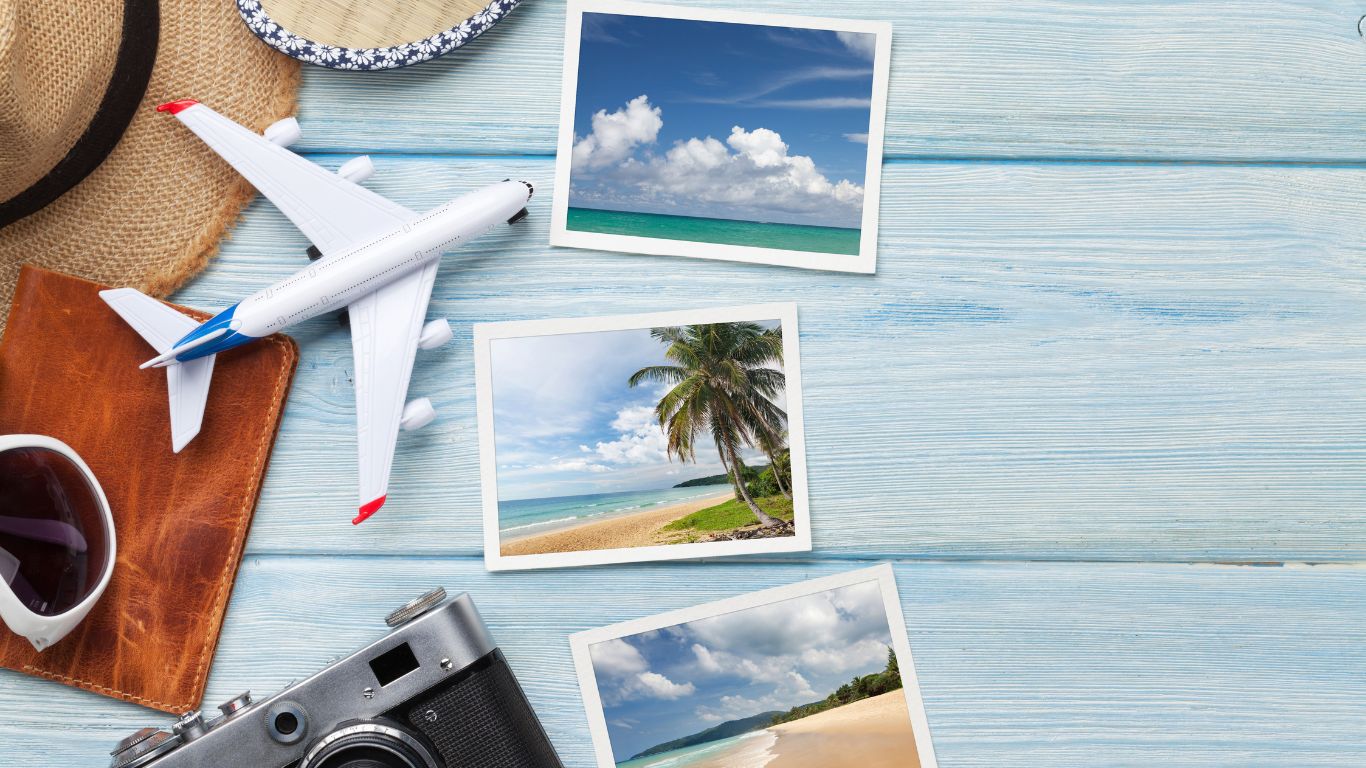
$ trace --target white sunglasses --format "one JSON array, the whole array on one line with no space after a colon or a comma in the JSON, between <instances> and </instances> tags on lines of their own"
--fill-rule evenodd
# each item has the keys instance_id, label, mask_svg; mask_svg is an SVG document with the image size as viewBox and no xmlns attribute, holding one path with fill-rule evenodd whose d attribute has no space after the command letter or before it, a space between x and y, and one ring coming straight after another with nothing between
<instances>
[{"instance_id":1,"label":"white sunglasses","mask_svg":"<svg viewBox=\"0 0 1366 768\"><path fill-rule=\"evenodd\" d=\"M111 577L116 555L114 523L106 496L92 472L75 451L61 441L38 435L0 435L0 618L13 631L27 638L39 652L62 639L84 619L103 593Z\"/></svg>"}]
</instances>

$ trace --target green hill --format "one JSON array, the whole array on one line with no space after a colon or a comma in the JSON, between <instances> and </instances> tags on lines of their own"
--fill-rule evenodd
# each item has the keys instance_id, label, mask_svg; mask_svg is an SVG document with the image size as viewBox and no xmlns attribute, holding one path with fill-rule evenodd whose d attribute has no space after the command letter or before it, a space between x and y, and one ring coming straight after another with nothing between
<instances>
[{"instance_id":1,"label":"green hill","mask_svg":"<svg viewBox=\"0 0 1366 768\"><path fill-rule=\"evenodd\" d=\"M774 711L762 713L751 717L726 722L712 728L668 742L654 746L631 757L632 760L696 745L728 738L768 727L781 712Z\"/></svg>"},{"instance_id":2,"label":"green hill","mask_svg":"<svg viewBox=\"0 0 1366 768\"><path fill-rule=\"evenodd\" d=\"M673 488L681 488L712 485L730 484L729 474L721 474L700 478L692 479L676 484ZM744 474L747 482L754 479L769 466L765 464L757 467L744 466Z\"/></svg>"},{"instance_id":3,"label":"green hill","mask_svg":"<svg viewBox=\"0 0 1366 768\"><path fill-rule=\"evenodd\" d=\"M785 713L781 713L773 717L770 725L776 725L810 716L824 711L903 688L898 662L893 649L888 648L887 666L883 671L854 678L821 701L797 707Z\"/></svg>"}]
</instances>

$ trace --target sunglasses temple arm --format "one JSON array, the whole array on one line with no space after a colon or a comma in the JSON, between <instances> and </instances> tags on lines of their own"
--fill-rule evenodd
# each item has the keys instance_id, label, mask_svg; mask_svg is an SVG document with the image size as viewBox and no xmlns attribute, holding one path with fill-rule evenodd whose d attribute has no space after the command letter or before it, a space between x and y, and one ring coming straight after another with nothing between
<instances>
[{"instance_id":1,"label":"sunglasses temple arm","mask_svg":"<svg viewBox=\"0 0 1366 768\"><path fill-rule=\"evenodd\" d=\"M88 545L82 533L75 527L62 521L0 516L0 534L17 536L30 540L59 545L83 553L87 551Z\"/></svg>"}]
</instances>

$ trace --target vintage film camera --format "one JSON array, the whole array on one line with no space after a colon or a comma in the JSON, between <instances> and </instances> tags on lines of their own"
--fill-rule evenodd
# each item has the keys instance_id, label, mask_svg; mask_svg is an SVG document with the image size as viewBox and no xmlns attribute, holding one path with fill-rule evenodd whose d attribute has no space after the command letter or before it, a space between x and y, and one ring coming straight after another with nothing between
<instances>
[{"instance_id":1,"label":"vintage film camera","mask_svg":"<svg viewBox=\"0 0 1366 768\"><path fill-rule=\"evenodd\" d=\"M564 768L516 680L467 595L448 599L440 588L405 605L385 619L393 631L375 643L263 701L253 702L248 692L219 706L220 714L210 718L199 712L188 712L168 731L148 727L124 739L113 752L113 768L429 768Z\"/></svg>"}]
</instances>

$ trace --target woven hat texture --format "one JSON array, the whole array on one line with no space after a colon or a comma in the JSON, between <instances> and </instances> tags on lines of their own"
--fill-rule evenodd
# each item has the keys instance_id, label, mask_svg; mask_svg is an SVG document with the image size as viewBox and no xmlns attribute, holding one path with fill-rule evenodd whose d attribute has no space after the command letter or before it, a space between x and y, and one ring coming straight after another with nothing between
<instances>
[{"instance_id":1,"label":"woven hat texture","mask_svg":"<svg viewBox=\"0 0 1366 768\"><path fill-rule=\"evenodd\" d=\"M122 18L122 3L94 1L63 3L23 2L19 0L0 0L0 197L2 201L13 197L44 175L70 150L87 126L108 85L119 46ZM53 61L53 51L64 51L61 60Z\"/></svg>"},{"instance_id":2,"label":"woven hat texture","mask_svg":"<svg viewBox=\"0 0 1366 768\"><path fill-rule=\"evenodd\" d=\"M29 263L117 286L130 286L162 297L206 266L225 231L254 193L250 185L178 121L155 112L155 105L179 98L195 98L256 131L294 112L300 64L264 46L243 26L232 3L221 0L161 0L158 54L142 104L117 146L93 173L44 209L0 229L0 333L7 317L21 263ZM99 59L116 55L123 3L113 0L0 0L0 169L28 169L24 158L50 151L48 158L31 162L39 175L67 150L83 130L104 89L109 67ZM20 104L40 102L49 94L54 101L43 110L26 114ZM45 110L56 125L35 122ZM21 153L9 149L20 144L29 147ZM24 181L4 180L22 190Z\"/></svg>"}]
</instances>

